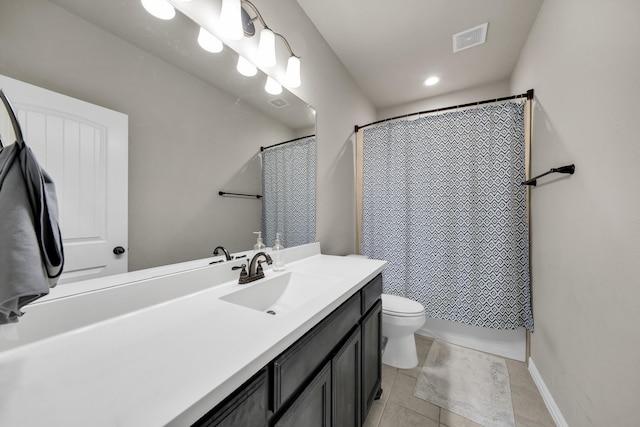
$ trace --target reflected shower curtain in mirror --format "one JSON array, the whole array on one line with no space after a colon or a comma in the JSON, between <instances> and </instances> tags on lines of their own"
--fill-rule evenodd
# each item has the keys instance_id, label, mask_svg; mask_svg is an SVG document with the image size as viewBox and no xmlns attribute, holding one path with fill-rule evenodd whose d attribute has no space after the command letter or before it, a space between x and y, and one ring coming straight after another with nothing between
<instances>
[{"instance_id":1,"label":"reflected shower curtain in mirror","mask_svg":"<svg viewBox=\"0 0 640 427\"><path fill-rule=\"evenodd\" d=\"M363 187L361 252L369 257L388 260L390 264L384 273L384 292L408 297L423 304L428 316L478 326L498 329L533 328L530 293L528 227L526 213L526 190L520 184L525 178L524 105L515 101L502 104L450 112L389 123L365 129L363 143Z\"/></svg>"},{"instance_id":2,"label":"reflected shower curtain in mirror","mask_svg":"<svg viewBox=\"0 0 640 427\"><path fill-rule=\"evenodd\" d=\"M266 149L262 152L263 172L263 194L262 229L264 241L267 246L273 246L276 232L282 233L283 244L285 248L315 242L316 210L316 141L315 136L309 137Z\"/></svg>"}]
</instances>

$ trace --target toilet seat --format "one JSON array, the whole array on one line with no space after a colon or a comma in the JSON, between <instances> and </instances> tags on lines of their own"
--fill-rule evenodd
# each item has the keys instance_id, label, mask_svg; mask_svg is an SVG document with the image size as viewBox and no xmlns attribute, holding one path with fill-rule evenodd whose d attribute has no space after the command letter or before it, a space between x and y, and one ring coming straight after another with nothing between
<instances>
[{"instance_id":1,"label":"toilet seat","mask_svg":"<svg viewBox=\"0 0 640 427\"><path fill-rule=\"evenodd\" d=\"M419 302L406 298L394 295L386 294L382 294L382 313L390 316L403 317L415 317L424 316L424 307Z\"/></svg>"}]
</instances>

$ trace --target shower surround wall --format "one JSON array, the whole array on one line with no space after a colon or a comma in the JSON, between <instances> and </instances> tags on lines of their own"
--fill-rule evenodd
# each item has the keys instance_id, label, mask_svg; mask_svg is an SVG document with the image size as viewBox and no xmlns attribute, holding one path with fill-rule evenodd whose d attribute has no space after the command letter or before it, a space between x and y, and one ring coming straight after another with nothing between
<instances>
[{"instance_id":1,"label":"shower surround wall","mask_svg":"<svg viewBox=\"0 0 640 427\"><path fill-rule=\"evenodd\" d=\"M638 165L640 161L640 144L638 140L638 101L640 97L640 56L638 52L640 4L637 0L619 0L614 2L569 0L545 0L512 76L512 92L535 88L531 167L533 175L564 164L576 163L575 175L544 177L531 192L531 247L533 307L537 327L531 338L531 359L553 402L557 424L575 426L640 426L638 403L640 396L640 309L640 283L638 268L640 256L640 192L638 188Z\"/></svg>"}]
</instances>

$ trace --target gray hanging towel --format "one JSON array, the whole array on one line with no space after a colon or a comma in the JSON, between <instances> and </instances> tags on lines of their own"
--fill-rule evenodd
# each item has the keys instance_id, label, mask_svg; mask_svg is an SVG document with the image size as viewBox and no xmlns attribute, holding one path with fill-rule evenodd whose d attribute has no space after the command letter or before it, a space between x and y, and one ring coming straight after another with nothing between
<instances>
[{"instance_id":1,"label":"gray hanging towel","mask_svg":"<svg viewBox=\"0 0 640 427\"><path fill-rule=\"evenodd\" d=\"M16 143L0 149L0 324L17 322L23 306L49 293L49 288L55 286L62 271L64 260L62 241L58 223L57 201L54 184L48 174L40 168L30 148L23 144Z\"/></svg>"}]
</instances>

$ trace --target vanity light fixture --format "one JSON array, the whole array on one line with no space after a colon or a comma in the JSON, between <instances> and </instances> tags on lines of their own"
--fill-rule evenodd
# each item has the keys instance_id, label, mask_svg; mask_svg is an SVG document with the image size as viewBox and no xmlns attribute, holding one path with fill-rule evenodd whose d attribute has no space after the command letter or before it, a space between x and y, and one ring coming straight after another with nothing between
<instances>
[{"instance_id":1,"label":"vanity light fixture","mask_svg":"<svg viewBox=\"0 0 640 427\"><path fill-rule=\"evenodd\" d=\"M259 60L261 65L265 67L272 67L276 65L275 37L274 32L266 27L261 30L260 35L258 50Z\"/></svg>"},{"instance_id":2,"label":"vanity light fixture","mask_svg":"<svg viewBox=\"0 0 640 427\"><path fill-rule=\"evenodd\" d=\"M267 75L267 78L265 86L265 91L270 94L275 95L279 95L282 91L282 86L275 80L271 77Z\"/></svg>"},{"instance_id":3,"label":"vanity light fixture","mask_svg":"<svg viewBox=\"0 0 640 427\"><path fill-rule=\"evenodd\" d=\"M431 76L424 81L424 85L427 86L432 86L436 84L440 81L440 78L436 76Z\"/></svg>"},{"instance_id":4,"label":"vanity light fixture","mask_svg":"<svg viewBox=\"0 0 640 427\"><path fill-rule=\"evenodd\" d=\"M240 0L244 12L238 20L233 26L244 29L245 36L250 37L255 34L255 28L253 24L257 21L261 24L263 28L260 32L260 36L258 50L258 60L260 65L266 67L272 67L276 65L275 39L278 38L283 42L289 54L289 57L285 73L284 84L292 88L301 86L300 69L300 57L294 54L286 38L281 34L277 33L270 29L255 5L250 0ZM255 16L252 18L245 9L245 6L253 12Z\"/></svg>"},{"instance_id":5,"label":"vanity light fixture","mask_svg":"<svg viewBox=\"0 0 640 427\"><path fill-rule=\"evenodd\" d=\"M241 5L241 0L223 0L220 16L220 31L223 36L231 40L240 40L243 36Z\"/></svg>"},{"instance_id":6,"label":"vanity light fixture","mask_svg":"<svg viewBox=\"0 0 640 427\"><path fill-rule=\"evenodd\" d=\"M175 10L173 6L166 0L140 0L145 10L155 17L164 20L168 20L172 19L175 15Z\"/></svg>"},{"instance_id":7,"label":"vanity light fixture","mask_svg":"<svg viewBox=\"0 0 640 427\"><path fill-rule=\"evenodd\" d=\"M257 67L250 62L245 58L243 56L239 55L237 66L237 71L241 74L248 77L255 76L257 73Z\"/></svg>"},{"instance_id":8,"label":"vanity light fixture","mask_svg":"<svg viewBox=\"0 0 640 427\"><path fill-rule=\"evenodd\" d=\"M254 4L248 0L222 0L222 4L219 22L219 32L215 33L228 40L241 40L243 36L250 37L255 35L255 22L259 21L263 28L260 32L257 61L262 67L273 67L277 64L276 51L276 38L281 39L289 54L283 82L289 88L299 87L301 83L300 69L301 65L300 57L294 54L288 41L282 34L276 33L268 27L262 16ZM154 16L165 20L172 19L175 15L175 8L166 0L141 0L143 7ZM203 49L215 53L220 52L223 48L222 41L201 26L198 37L198 42ZM256 66L244 58L239 56L237 71L246 76L254 76L257 72ZM265 89L269 93L277 95L281 93L282 87L274 78L268 77ZM244 6L253 11L255 16L251 17ZM193 0L179 0L186 2Z\"/></svg>"},{"instance_id":9,"label":"vanity light fixture","mask_svg":"<svg viewBox=\"0 0 640 427\"><path fill-rule=\"evenodd\" d=\"M292 54L291 55L288 60L287 66L285 74L285 85L291 88L295 88L301 86L300 69L300 58Z\"/></svg>"},{"instance_id":10,"label":"vanity light fixture","mask_svg":"<svg viewBox=\"0 0 640 427\"><path fill-rule=\"evenodd\" d=\"M198 38L198 44L205 50L212 53L220 53L223 49L223 43L218 38L202 27L200 27Z\"/></svg>"}]
</instances>

